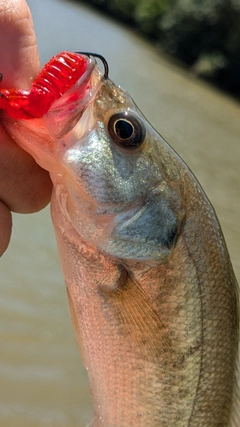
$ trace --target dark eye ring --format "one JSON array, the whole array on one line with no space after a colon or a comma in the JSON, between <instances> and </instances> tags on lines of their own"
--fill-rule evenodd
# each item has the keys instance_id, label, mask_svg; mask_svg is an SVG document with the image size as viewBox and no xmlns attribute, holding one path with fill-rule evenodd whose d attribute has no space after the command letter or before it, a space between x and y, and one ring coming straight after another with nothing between
<instances>
[{"instance_id":1,"label":"dark eye ring","mask_svg":"<svg viewBox=\"0 0 240 427\"><path fill-rule=\"evenodd\" d=\"M143 142L145 138L146 132L145 128L141 122L137 117L132 114L128 112L120 112L112 115L109 120L108 125L108 131L112 141L117 145L125 149L133 150L139 147Z\"/></svg>"}]
</instances>

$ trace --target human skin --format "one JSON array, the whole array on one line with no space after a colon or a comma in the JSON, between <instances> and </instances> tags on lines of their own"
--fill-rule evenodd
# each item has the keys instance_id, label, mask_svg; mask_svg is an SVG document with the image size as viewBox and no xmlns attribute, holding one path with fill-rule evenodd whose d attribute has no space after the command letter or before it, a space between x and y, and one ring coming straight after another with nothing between
<instances>
[{"instance_id":1,"label":"human skin","mask_svg":"<svg viewBox=\"0 0 240 427\"><path fill-rule=\"evenodd\" d=\"M52 186L51 181L47 172L39 167L31 156L20 148L6 133L3 127L0 124L0 256L4 253L8 246L11 237L12 221L12 217L11 212L24 213L31 213L39 211L49 203L50 199ZM31 14L25 0L0 0L0 56L1 60L0 71L3 76L2 87L29 88L33 80L39 71L40 65L36 41Z\"/></svg>"}]
</instances>

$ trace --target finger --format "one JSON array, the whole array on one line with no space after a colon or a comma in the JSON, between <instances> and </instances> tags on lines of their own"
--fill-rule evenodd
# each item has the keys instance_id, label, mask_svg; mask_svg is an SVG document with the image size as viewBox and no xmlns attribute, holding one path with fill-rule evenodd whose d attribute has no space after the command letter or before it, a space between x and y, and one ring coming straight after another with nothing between
<instances>
[{"instance_id":1,"label":"finger","mask_svg":"<svg viewBox=\"0 0 240 427\"><path fill-rule=\"evenodd\" d=\"M3 75L3 83L5 87L13 86L17 88L28 88L30 85L32 80L38 73L40 66L35 34L31 14L26 2L23 0L5 0L0 7L0 48L1 68L0 70Z\"/></svg>"},{"instance_id":2,"label":"finger","mask_svg":"<svg viewBox=\"0 0 240 427\"><path fill-rule=\"evenodd\" d=\"M0 128L0 145L1 149L0 158L0 198L11 211L22 213L32 213L40 210L48 204L51 196L52 184L48 173L37 165L30 155L17 146L6 133L3 128Z\"/></svg>"},{"instance_id":3,"label":"finger","mask_svg":"<svg viewBox=\"0 0 240 427\"><path fill-rule=\"evenodd\" d=\"M35 77L39 70L39 60L34 30L31 15L28 6L24 0L6 0L0 3L0 40L5 40L0 45L1 71L3 75L3 83L5 87L13 87L28 88L31 84L31 80ZM2 128L0 128L0 197L9 208L14 211L24 213L37 211L41 209L49 202L50 198L52 185L48 173L40 168L31 157L14 143Z\"/></svg>"}]
</instances>

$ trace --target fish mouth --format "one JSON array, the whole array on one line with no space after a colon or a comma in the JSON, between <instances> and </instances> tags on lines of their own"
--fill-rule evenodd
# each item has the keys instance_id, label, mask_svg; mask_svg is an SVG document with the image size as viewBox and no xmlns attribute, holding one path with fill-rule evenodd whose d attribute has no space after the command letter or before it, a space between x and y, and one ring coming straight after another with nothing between
<instances>
[{"instance_id":1,"label":"fish mouth","mask_svg":"<svg viewBox=\"0 0 240 427\"><path fill-rule=\"evenodd\" d=\"M103 81L104 77L97 65L95 57L86 57L87 61L87 65L84 71L78 80L56 100L52 104L46 114L39 118L33 118L29 120L21 119L17 120L10 117L4 119L4 124L5 128L11 137L26 151L32 156L41 167L49 171L56 170L56 163L59 159L59 153L68 149L69 140L74 139L74 135L70 132L75 126L82 116L87 107L94 99Z\"/></svg>"}]
</instances>

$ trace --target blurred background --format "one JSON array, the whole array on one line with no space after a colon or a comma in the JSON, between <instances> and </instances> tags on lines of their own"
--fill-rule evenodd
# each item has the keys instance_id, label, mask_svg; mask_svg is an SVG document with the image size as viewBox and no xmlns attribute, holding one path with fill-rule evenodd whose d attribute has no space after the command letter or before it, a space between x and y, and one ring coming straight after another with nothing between
<instances>
[{"instance_id":1,"label":"blurred background","mask_svg":"<svg viewBox=\"0 0 240 427\"><path fill-rule=\"evenodd\" d=\"M86 0L85 3L90 3L113 16L124 21L134 27L141 34L147 37L160 49L183 62L191 71L236 96L240 97L240 39L239 35L240 21L240 0L234 0L118 0Z\"/></svg>"},{"instance_id":2,"label":"blurred background","mask_svg":"<svg viewBox=\"0 0 240 427\"><path fill-rule=\"evenodd\" d=\"M239 17L239 3L232 1L149 0L141 1L128 0L95 1L92 7L89 2L73 2L61 0L27 0L33 15L42 65L61 50L98 52L108 59L110 70L110 78L128 90L142 111L153 125L182 157L194 172L214 206L223 229L236 275L240 281L240 231L239 227L240 157L240 107L237 98L239 91L233 77L229 80L234 90L230 96L196 76L214 70L215 75L230 75L225 64L232 70L240 65L234 52L240 39L236 36L236 27ZM0 308L0 427L84 427L89 419L92 410L86 374L81 363L70 320L65 289L61 273L49 210L47 208L40 213L31 215L14 215L13 234L9 249L0 262L1 291ZM103 12L107 8L125 20L121 23ZM178 64L179 59L184 60L188 67ZM231 51L233 60L226 55ZM144 32L149 39L141 37ZM174 54L178 60L172 60Z\"/></svg>"}]
</instances>

